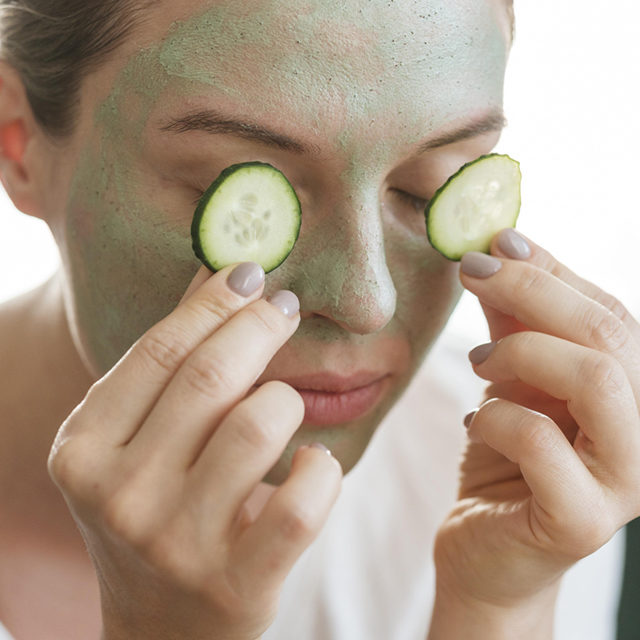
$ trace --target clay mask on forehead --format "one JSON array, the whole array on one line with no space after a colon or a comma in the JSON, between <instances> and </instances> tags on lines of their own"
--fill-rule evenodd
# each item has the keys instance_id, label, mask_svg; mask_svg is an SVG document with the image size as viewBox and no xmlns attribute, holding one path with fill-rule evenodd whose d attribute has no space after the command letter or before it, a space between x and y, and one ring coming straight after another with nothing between
<instances>
[{"instance_id":1,"label":"clay mask on forehead","mask_svg":"<svg viewBox=\"0 0 640 640\"><path fill-rule=\"evenodd\" d=\"M159 52L159 59L168 76L208 86L243 105L255 94L264 114L274 114L294 108L308 131L311 124L326 135L327 118L344 146L379 117L389 118L390 106L410 136L437 128L469 106L478 109L500 103L506 49L493 2L473 0L430 0L397 2L353 0L349 3L329 0L291 4L273 1L219 3L205 12L174 25Z\"/></svg>"}]
</instances>

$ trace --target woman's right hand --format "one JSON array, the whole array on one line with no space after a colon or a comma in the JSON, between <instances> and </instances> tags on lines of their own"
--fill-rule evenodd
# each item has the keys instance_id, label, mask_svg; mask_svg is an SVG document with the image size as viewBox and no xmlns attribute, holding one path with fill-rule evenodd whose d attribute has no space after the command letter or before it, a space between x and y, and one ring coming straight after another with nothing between
<instances>
[{"instance_id":1,"label":"woman's right hand","mask_svg":"<svg viewBox=\"0 0 640 640\"><path fill-rule=\"evenodd\" d=\"M88 547L100 582L105 640L123 638L244 640L258 638L274 619L282 583L301 553L319 533L338 494L342 475L338 462L319 449L307 446L296 451L288 479L276 490L254 522L243 505L278 458L303 419L304 407L300 394L283 382L268 382L247 395L269 362L300 324L297 301L290 291L274 295L271 303L261 298L265 274L248 263L218 272L199 285L209 272L202 269L178 308L149 330L105 377L96 383L58 432L49 460L50 474L64 495Z\"/></svg>"}]
</instances>

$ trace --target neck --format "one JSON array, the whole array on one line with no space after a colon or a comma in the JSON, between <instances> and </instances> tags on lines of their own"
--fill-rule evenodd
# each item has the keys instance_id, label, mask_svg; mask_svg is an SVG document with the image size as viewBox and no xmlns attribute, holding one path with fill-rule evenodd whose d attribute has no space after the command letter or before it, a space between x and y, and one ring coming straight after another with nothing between
<instances>
[{"instance_id":1,"label":"neck","mask_svg":"<svg viewBox=\"0 0 640 640\"><path fill-rule=\"evenodd\" d=\"M64 306L60 276L56 275L41 287L5 304L0 307L0 377L3 383L0 389L0 413L3 417L0 423L0 504L11 513L14 521L23 523L28 519L32 524L59 529L62 534L73 526L62 498L48 476L46 463L51 444L59 427L76 405L82 400L93 380L82 364L70 334Z\"/></svg>"}]
</instances>

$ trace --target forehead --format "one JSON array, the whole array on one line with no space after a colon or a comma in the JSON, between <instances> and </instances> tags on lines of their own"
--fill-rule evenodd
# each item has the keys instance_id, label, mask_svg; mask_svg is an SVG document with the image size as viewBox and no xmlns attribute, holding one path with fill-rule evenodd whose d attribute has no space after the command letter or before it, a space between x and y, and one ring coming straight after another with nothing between
<instances>
[{"instance_id":1,"label":"forehead","mask_svg":"<svg viewBox=\"0 0 640 640\"><path fill-rule=\"evenodd\" d=\"M374 130L384 126L387 138L397 138L399 145L408 144L451 122L500 105L507 46L504 25L506 11L501 0L344 0L310 0L292 3L281 0L219 0L215 2L192 1L177 4L157 3L138 40L130 45L125 65L101 111L102 121L113 120L113 114L138 113L138 130L182 109L210 107L258 120L319 145L329 137L345 150L355 144L362 147Z\"/></svg>"},{"instance_id":2,"label":"forehead","mask_svg":"<svg viewBox=\"0 0 640 640\"><path fill-rule=\"evenodd\" d=\"M397 0L392 2L376 0L326 0L291 4L274 0L217 2L173 24L162 46L159 58L165 72L172 77L203 84L230 98L245 101L253 94L266 110L277 111L293 101L316 112L319 105L330 106L334 115L371 114L403 99L421 99L454 110L460 100L470 103L474 89L479 89L477 99L484 103L489 92L495 94L495 69L503 69L506 47L495 3L487 0Z\"/></svg>"}]
</instances>

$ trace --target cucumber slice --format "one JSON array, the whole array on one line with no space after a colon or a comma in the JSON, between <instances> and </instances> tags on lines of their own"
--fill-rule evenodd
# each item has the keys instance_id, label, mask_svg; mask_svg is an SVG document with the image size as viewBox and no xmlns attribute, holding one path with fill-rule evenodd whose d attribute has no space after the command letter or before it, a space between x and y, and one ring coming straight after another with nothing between
<instances>
[{"instance_id":1,"label":"cucumber slice","mask_svg":"<svg viewBox=\"0 0 640 640\"><path fill-rule=\"evenodd\" d=\"M247 162L233 165L225 169L206 191L195 210L191 230L194 251L199 259L212 271L217 271L233 263L251 261L259 263L266 272L272 271L286 259L298 238L301 222L301 207L296 193L284 174L269 164L258 162Z\"/></svg>"},{"instance_id":2,"label":"cucumber slice","mask_svg":"<svg viewBox=\"0 0 640 640\"><path fill-rule=\"evenodd\" d=\"M425 210L427 235L432 246L449 260L459 261L467 251L489 252L491 240L496 233L505 227L515 227L521 204L521 175L519 163L506 155L488 154L466 164L439 189Z\"/></svg>"}]
</instances>

